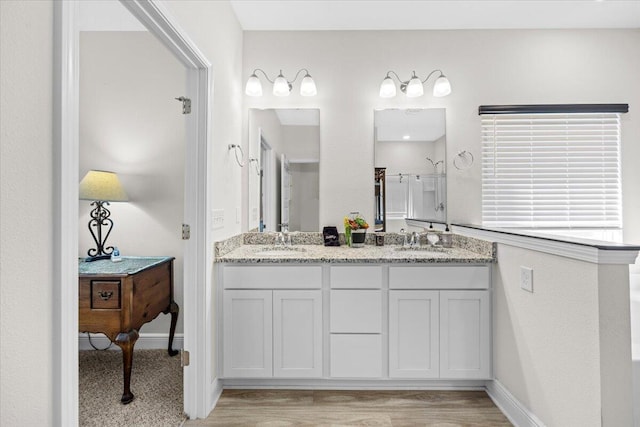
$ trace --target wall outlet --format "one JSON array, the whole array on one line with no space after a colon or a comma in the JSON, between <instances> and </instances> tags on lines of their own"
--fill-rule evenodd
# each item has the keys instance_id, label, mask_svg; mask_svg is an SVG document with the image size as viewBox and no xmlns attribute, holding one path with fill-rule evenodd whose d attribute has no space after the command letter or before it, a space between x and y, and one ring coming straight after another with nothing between
<instances>
[{"instance_id":1,"label":"wall outlet","mask_svg":"<svg viewBox=\"0 0 640 427\"><path fill-rule=\"evenodd\" d=\"M254 208L256 207L252 208L252 216L251 214L252 221L257 221L258 219L258 208Z\"/></svg>"},{"instance_id":2,"label":"wall outlet","mask_svg":"<svg viewBox=\"0 0 640 427\"><path fill-rule=\"evenodd\" d=\"M524 290L533 293L533 269L528 267L520 266L520 287Z\"/></svg>"},{"instance_id":3,"label":"wall outlet","mask_svg":"<svg viewBox=\"0 0 640 427\"><path fill-rule=\"evenodd\" d=\"M224 209L216 209L212 210L212 219L211 221L213 230L218 229L224 228L224 220L225 214Z\"/></svg>"}]
</instances>

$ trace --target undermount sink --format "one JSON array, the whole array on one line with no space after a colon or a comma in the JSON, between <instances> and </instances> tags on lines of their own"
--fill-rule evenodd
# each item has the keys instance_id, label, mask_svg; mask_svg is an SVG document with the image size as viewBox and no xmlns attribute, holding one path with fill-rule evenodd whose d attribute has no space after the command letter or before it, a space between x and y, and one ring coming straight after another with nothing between
<instances>
[{"instance_id":1,"label":"undermount sink","mask_svg":"<svg viewBox=\"0 0 640 427\"><path fill-rule=\"evenodd\" d=\"M261 248L255 251L253 255L264 256L278 256L295 255L306 251L306 249L297 247L289 247L285 246L279 247L275 247Z\"/></svg>"}]
</instances>

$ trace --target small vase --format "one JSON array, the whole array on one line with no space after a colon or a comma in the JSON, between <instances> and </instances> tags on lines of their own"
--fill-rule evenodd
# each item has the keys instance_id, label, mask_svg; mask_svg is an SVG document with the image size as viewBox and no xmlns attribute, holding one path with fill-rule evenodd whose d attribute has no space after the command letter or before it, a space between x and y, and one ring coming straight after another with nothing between
<instances>
[{"instance_id":1,"label":"small vase","mask_svg":"<svg viewBox=\"0 0 640 427\"><path fill-rule=\"evenodd\" d=\"M359 248L364 247L365 243L366 233L366 229L359 229L355 230L351 230L351 247L355 248Z\"/></svg>"}]
</instances>

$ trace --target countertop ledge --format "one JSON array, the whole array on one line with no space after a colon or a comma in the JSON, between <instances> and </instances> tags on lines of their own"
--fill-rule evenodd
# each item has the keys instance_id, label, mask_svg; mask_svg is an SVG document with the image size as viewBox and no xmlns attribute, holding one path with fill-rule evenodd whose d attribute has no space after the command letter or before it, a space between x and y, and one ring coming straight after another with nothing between
<instances>
[{"instance_id":1,"label":"countertop ledge","mask_svg":"<svg viewBox=\"0 0 640 427\"><path fill-rule=\"evenodd\" d=\"M393 245L381 246L367 245L362 248L353 248L345 246L335 247L326 247L322 245L295 245L285 255L279 251L275 254L268 254L276 248L272 245L242 245L219 257L214 260L219 263L262 263L266 264L289 263L422 263L430 264L439 263L495 263L495 256L488 256L460 248L438 248L438 252L433 252L426 248L418 250L398 250L399 246Z\"/></svg>"}]
</instances>

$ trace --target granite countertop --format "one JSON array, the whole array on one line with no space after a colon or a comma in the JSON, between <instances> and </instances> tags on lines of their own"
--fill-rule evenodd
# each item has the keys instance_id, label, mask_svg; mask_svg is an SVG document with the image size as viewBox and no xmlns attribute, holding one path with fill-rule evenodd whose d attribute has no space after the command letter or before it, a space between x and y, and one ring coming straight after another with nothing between
<instances>
[{"instance_id":1,"label":"granite countertop","mask_svg":"<svg viewBox=\"0 0 640 427\"><path fill-rule=\"evenodd\" d=\"M351 248L347 246L333 247L326 247L322 245L295 245L289 248L284 248L271 245L242 245L227 253L216 257L216 262L225 263L490 263L495 261L495 256L485 253L480 253L458 247L450 248L437 248L431 251L427 248L415 249L406 249L396 245L383 246L367 245L361 248Z\"/></svg>"}]
</instances>

